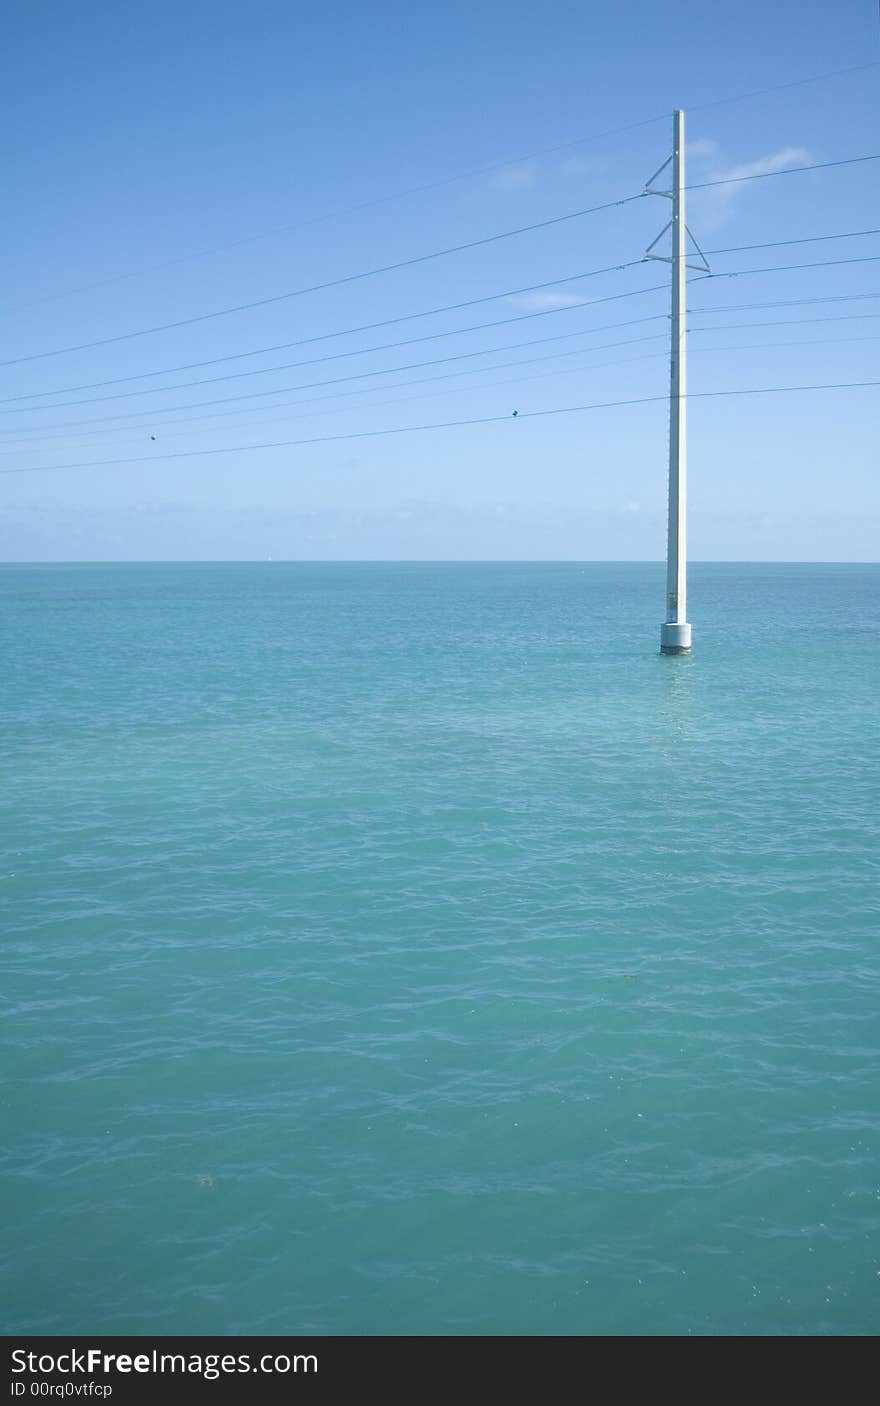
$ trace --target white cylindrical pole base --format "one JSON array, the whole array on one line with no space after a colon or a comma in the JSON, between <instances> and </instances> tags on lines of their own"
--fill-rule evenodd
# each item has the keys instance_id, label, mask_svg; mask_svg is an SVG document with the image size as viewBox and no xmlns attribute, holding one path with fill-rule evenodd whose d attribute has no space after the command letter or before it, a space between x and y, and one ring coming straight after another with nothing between
<instances>
[{"instance_id":1,"label":"white cylindrical pole base","mask_svg":"<svg viewBox=\"0 0 880 1406\"><path fill-rule=\"evenodd\" d=\"M661 625L661 653L669 655L682 655L691 653L692 636L691 625L687 623L674 623L666 622Z\"/></svg>"}]
</instances>

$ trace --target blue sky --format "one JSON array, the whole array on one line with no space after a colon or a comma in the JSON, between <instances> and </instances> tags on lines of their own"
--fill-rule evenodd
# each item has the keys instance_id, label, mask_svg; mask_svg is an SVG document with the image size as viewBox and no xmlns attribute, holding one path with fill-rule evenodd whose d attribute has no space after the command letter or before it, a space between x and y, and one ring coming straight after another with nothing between
<instances>
[{"instance_id":1,"label":"blue sky","mask_svg":"<svg viewBox=\"0 0 880 1406\"><path fill-rule=\"evenodd\" d=\"M459 4L154 3L146 5L12 4L2 65L6 106L3 351L2 468L107 460L107 467L0 477L0 555L7 560L347 558L655 559L665 552L666 348L666 265L651 264L566 285L573 274L638 259L669 216L665 201L648 199L398 271L251 310L72 354L37 355L265 298L634 194L669 152L672 107L687 110L690 182L880 151L880 66L734 103L719 100L880 59L880 27L875 0L717 5ZM880 538L876 388L691 401L691 554L695 559L876 560ZM691 391L880 379L880 261L749 275L764 266L880 256L877 236L711 256L713 272L741 274L692 286ZM880 161L693 192L688 222L707 250L880 227ZM164 371L496 294L508 294L468 309L177 374ZM246 452L229 447L495 416L501 423ZM655 396L652 404L530 419L528 411ZM276 366L286 369L198 388L180 383ZM156 387L158 394L54 408L55 404ZM66 388L162 370L149 379L69 393ZM467 334L460 329L533 312L542 316ZM434 340L371 352L385 342L431 336ZM177 460L158 457L204 449L222 452ZM429 368L412 364L483 352ZM260 398L198 406L259 391ZM540 295L508 292L546 283Z\"/></svg>"}]
</instances>

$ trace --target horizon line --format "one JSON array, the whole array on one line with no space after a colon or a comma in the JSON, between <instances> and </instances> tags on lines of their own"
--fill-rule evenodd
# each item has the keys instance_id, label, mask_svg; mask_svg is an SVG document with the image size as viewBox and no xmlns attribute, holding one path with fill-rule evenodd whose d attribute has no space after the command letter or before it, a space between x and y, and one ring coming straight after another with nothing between
<instances>
[{"instance_id":1,"label":"horizon line","mask_svg":"<svg viewBox=\"0 0 880 1406\"><path fill-rule=\"evenodd\" d=\"M650 565L665 566L665 558L411 558L404 557L298 558L250 557L235 558L92 558L70 559L61 558L0 560L0 568L66 566L210 566L222 565L255 566L305 565L316 566L361 565L457 566L502 565L596 566L603 565ZM880 566L880 559L738 558L698 559L689 560L689 566L742 565Z\"/></svg>"}]
</instances>

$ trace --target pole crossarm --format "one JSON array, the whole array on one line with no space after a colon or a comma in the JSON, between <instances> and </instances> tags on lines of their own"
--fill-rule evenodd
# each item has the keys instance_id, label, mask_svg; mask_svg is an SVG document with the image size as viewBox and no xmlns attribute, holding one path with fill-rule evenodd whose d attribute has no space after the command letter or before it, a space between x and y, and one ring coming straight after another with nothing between
<instances>
[{"instance_id":1,"label":"pole crossarm","mask_svg":"<svg viewBox=\"0 0 880 1406\"><path fill-rule=\"evenodd\" d=\"M672 157L668 157L648 180L645 184L644 193L663 196L671 199L673 194L672 190L659 190L653 189L653 183L672 162Z\"/></svg>"},{"instance_id":2,"label":"pole crossarm","mask_svg":"<svg viewBox=\"0 0 880 1406\"><path fill-rule=\"evenodd\" d=\"M658 254L653 252L656 247L672 227L673 222L671 219L647 248L644 257L650 259L670 263L674 263L674 256ZM701 261L699 264L687 263L686 267L707 274L711 273L711 268L705 255L689 227L686 227L686 235L696 251ZM649 191L650 194L666 194L663 192Z\"/></svg>"},{"instance_id":3,"label":"pole crossarm","mask_svg":"<svg viewBox=\"0 0 880 1406\"><path fill-rule=\"evenodd\" d=\"M705 254L689 227L686 226L686 234L697 253L702 261L700 265L687 264L688 268L695 268L707 273L711 273L711 269Z\"/></svg>"}]
</instances>

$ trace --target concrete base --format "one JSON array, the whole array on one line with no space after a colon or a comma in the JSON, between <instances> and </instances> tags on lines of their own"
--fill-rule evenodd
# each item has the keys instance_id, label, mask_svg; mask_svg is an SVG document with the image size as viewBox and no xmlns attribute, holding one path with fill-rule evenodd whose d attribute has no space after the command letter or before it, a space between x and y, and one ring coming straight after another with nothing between
<instances>
[{"instance_id":1,"label":"concrete base","mask_svg":"<svg viewBox=\"0 0 880 1406\"><path fill-rule=\"evenodd\" d=\"M692 635L690 623L674 623L666 622L661 625L661 654L674 655L682 655L691 653Z\"/></svg>"}]
</instances>

